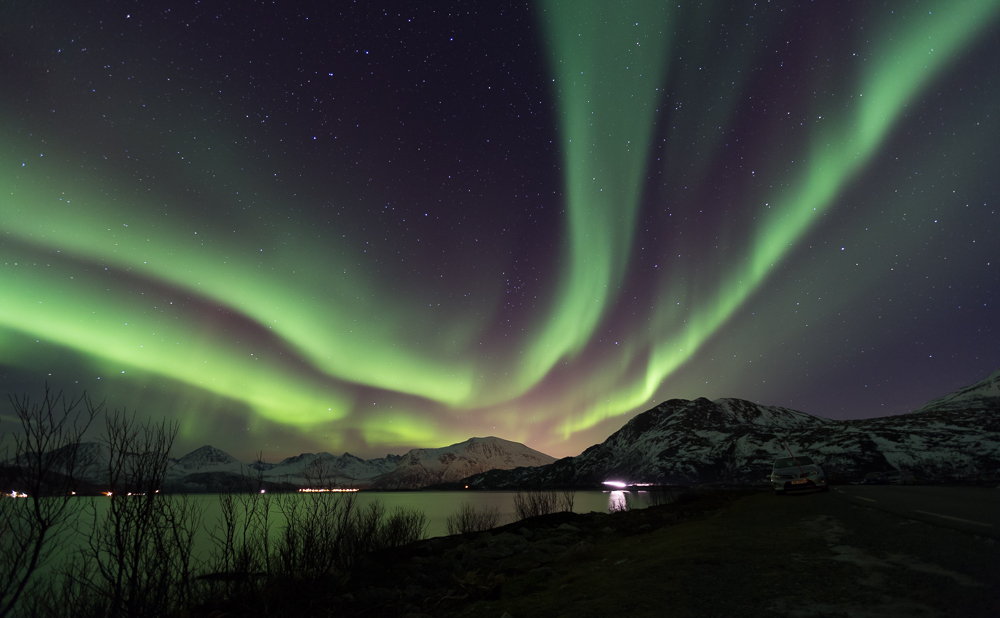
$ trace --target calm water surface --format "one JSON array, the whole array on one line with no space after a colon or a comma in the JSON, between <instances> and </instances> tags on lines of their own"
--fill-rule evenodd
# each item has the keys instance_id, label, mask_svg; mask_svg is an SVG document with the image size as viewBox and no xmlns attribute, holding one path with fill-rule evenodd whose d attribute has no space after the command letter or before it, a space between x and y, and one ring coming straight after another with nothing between
<instances>
[{"instance_id":1,"label":"calm water surface","mask_svg":"<svg viewBox=\"0 0 1000 618\"><path fill-rule=\"evenodd\" d=\"M497 507L500 513L498 527L515 521L514 508L514 492L469 491L439 492L357 492L358 507L363 508L377 500L385 506L387 514L399 507L420 511L428 517L425 536L429 538L447 535L447 518L458 512L463 502L467 502L478 508ZM651 495L642 491L617 491L579 491L575 493L573 511L577 513L601 512L606 513L613 510L643 508L649 505ZM55 566L86 542L92 519L91 508L96 508L98 517L103 518L110 500L101 497L80 498L81 517L75 530L70 530L56 542L56 558L43 571ZM193 494L189 496L203 512L201 529L195 534L195 556L199 559L208 559L215 547L211 534L222 521L219 494ZM269 497L272 530L278 533L286 523L279 507L279 499L310 500L316 494L273 494ZM557 496L561 501L563 494L556 491ZM277 540L277 533L272 539Z\"/></svg>"},{"instance_id":2,"label":"calm water surface","mask_svg":"<svg viewBox=\"0 0 1000 618\"><path fill-rule=\"evenodd\" d=\"M447 518L458 512L463 502L467 502L478 508L497 507L500 513L500 526L515 521L514 510L514 492L469 491L437 492L357 492L358 505L363 507L378 499L389 512L398 507L412 509L425 513L428 521L426 537L447 536ZM643 508L649 504L647 492L631 491L580 491L575 493L573 511L577 513L601 512L606 513L614 509L620 509L627 503L630 508ZM221 517L219 495L192 495L205 507L204 523L210 529ZM280 512L272 501L272 509L276 525L283 525ZM299 494L300 499L310 499L309 494ZM562 494L557 491L557 495L561 500Z\"/></svg>"}]
</instances>

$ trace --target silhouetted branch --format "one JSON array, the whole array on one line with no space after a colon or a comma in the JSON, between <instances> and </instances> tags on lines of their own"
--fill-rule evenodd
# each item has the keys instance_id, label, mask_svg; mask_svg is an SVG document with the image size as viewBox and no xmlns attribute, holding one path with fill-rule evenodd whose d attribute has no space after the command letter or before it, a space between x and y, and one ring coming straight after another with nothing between
<instances>
[{"instance_id":1,"label":"silhouetted branch","mask_svg":"<svg viewBox=\"0 0 1000 618\"><path fill-rule=\"evenodd\" d=\"M46 384L43 400L34 404L28 395L9 397L22 431L13 435L13 458L5 463L9 478L9 486L3 489L25 498L0 498L0 617L11 614L36 572L51 556L54 541L73 528L79 511L72 495L79 480L80 446L83 435L103 406L103 402L96 405L84 394L78 398L67 400L61 392L54 395Z\"/></svg>"}]
</instances>

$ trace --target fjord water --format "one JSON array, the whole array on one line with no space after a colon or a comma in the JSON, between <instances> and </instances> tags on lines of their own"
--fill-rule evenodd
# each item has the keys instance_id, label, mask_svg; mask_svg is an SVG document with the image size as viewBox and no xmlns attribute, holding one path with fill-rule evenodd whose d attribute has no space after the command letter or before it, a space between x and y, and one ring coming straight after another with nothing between
<instances>
[{"instance_id":1,"label":"fjord water","mask_svg":"<svg viewBox=\"0 0 1000 618\"><path fill-rule=\"evenodd\" d=\"M498 527L516 521L514 502L515 492L497 491L459 491L441 492L412 491L408 492L358 492L356 506L363 509L375 501L381 502L387 514L398 508L412 509L425 514L427 524L424 537L429 538L447 535L447 518L459 511L463 503L469 503L477 509L496 507L500 514ZM40 572L47 573L52 568L56 568L85 544L94 518L103 519L111 500L103 497L81 497L76 505L81 515L73 529L66 530L56 543L53 558ZM652 501L663 502L663 494L655 496L644 491L615 490L611 491L578 491L573 494L573 513L608 512L648 507ZM202 514L194 540L194 555L197 560L205 560L215 551L213 533L223 521L219 494L191 494L186 497L194 502ZM280 508L280 499L308 500L317 498L320 494L300 493L268 496L270 529L277 534L284 528L285 520ZM561 492L555 492L558 500L565 498ZM334 499L345 497L349 494L335 494ZM167 499L180 499L180 496L163 496ZM565 510L561 503L555 510Z\"/></svg>"},{"instance_id":2,"label":"fjord water","mask_svg":"<svg viewBox=\"0 0 1000 618\"><path fill-rule=\"evenodd\" d=\"M395 507L409 508L425 513L428 521L427 537L447 536L447 518L458 511L464 501L478 508L498 507L500 514L500 526L516 521L514 505L515 492L487 491L454 491L450 492L361 492L358 496L360 506L364 506L374 500L380 500L390 512ZM573 511L577 513L606 512L627 508L643 508L649 504L647 492L607 491L581 491L575 493ZM562 493L556 492L557 498L562 499Z\"/></svg>"},{"instance_id":3,"label":"fjord water","mask_svg":"<svg viewBox=\"0 0 1000 618\"><path fill-rule=\"evenodd\" d=\"M411 509L424 513L427 518L426 538L447 535L447 518L458 512L463 503L468 503L478 509L497 507L500 514L499 526L514 522L516 518L514 504L515 492L501 491L450 491L446 492L420 491L396 492L363 492L356 493L357 507L364 508L377 500L383 504L387 513L397 508ZM605 513L629 509L644 508L650 504L650 494L644 491L615 490L611 491L578 491L573 494L573 512L578 513L600 512ZM187 497L194 501L203 513L201 529L197 535L196 545L210 545L209 534L221 521L222 517L219 494L192 494ZM277 531L285 524L276 495L270 495L270 519ZM101 497L79 499L92 501L99 517L103 517L108 501ZM292 494L295 499L308 500L314 498L316 494ZM78 533L84 533L88 527L87 516L82 519ZM556 492L557 499L562 501L564 497L561 492ZM561 502L556 511L564 510ZM336 494L342 497L348 494Z\"/></svg>"},{"instance_id":4,"label":"fjord water","mask_svg":"<svg viewBox=\"0 0 1000 618\"><path fill-rule=\"evenodd\" d=\"M413 509L427 515L427 538L447 535L447 518L458 512L462 504L466 502L479 509L495 507L500 511L500 526L516 521L514 505L515 492L495 491L460 491L438 492L412 491L408 492L357 492L358 506L362 508L377 500L384 504L388 513L397 508ZM649 493L636 491L580 491L575 493L573 511L577 513L601 512L605 513L626 508L643 508L649 505ZM205 510L204 525L209 530L221 517L218 494L191 496L201 502ZM282 526L284 521L276 504L272 504L272 514L276 526ZM298 494L301 499L310 499L310 494ZM557 498L562 499L562 492L556 492Z\"/></svg>"}]
</instances>

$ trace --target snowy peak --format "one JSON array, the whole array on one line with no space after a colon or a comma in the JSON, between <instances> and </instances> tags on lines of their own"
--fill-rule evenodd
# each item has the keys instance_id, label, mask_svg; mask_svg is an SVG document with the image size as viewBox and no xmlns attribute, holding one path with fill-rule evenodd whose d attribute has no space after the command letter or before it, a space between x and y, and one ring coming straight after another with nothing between
<instances>
[{"instance_id":1,"label":"snowy peak","mask_svg":"<svg viewBox=\"0 0 1000 618\"><path fill-rule=\"evenodd\" d=\"M555 459L532 449L522 444L494 437L481 438L475 437L447 448L450 450L465 445L458 451L487 460L493 460L510 461L514 458L531 458L540 460L553 460Z\"/></svg>"},{"instance_id":2,"label":"snowy peak","mask_svg":"<svg viewBox=\"0 0 1000 618\"><path fill-rule=\"evenodd\" d=\"M505 489L535 486L583 486L611 480L673 484L723 483L762 483L774 459L787 453L786 449L815 457L836 481L856 479L871 471L907 469L923 480L967 479L995 475L1000 465L1000 414L989 412L1000 412L1000 370L984 380L928 404L917 413L847 421L835 421L784 408L765 406L738 399L670 400L636 416L604 442L589 448L581 455L536 468L479 474L463 482L475 488Z\"/></svg>"},{"instance_id":3,"label":"snowy peak","mask_svg":"<svg viewBox=\"0 0 1000 618\"><path fill-rule=\"evenodd\" d=\"M215 468L222 466L231 467L234 465L238 467L241 463L235 458L221 450L209 445L205 445L187 454L176 461L175 466L185 470L201 469L209 467Z\"/></svg>"},{"instance_id":4,"label":"snowy peak","mask_svg":"<svg viewBox=\"0 0 1000 618\"><path fill-rule=\"evenodd\" d=\"M292 483L303 485L332 483L341 484L357 484L368 481L391 470L401 457L392 455L382 458L363 460L347 453L339 457L326 452L316 453L305 453L285 459L265 471L265 477L276 480L285 480Z\"/></svg>"},{"instance_id":5,"label":"snowy peak","mask_svg":"<svg viewBox=\"0 0 1000 618\"><path fill-rule=\"evenodd\" d=\"M107 475L110 456L106 446L98 442L82 442L74 449L69 446L49 452L47 457L52 457L58 464L58 469L62 472L68 472L71 467L76 478L86 481L103 475Z\"/></svg>"},{"instance_id":6,"label":"snowy peak","mask_svg":"<svg viewBox=\"0 0 1000 618\"><path fill-rule=\"evenodd\" d=\"M227 453L210 445L200 447L178 459L171 459L166 472L166 484L171 492L216 492L243 489L250 483L262 482L271 487L345 486L413 489L444 481L456 481L475 473L499 468L504 470L524 466L534 466L552 463L553 458L521 444L493 437L475 438L441 449L415 449L402 456L390 454L385 457L365 460L345 452L341 457L327 452L301 454L285 458L277 464L255 461L245 464ZM107 486L111 455L106 446L98 442L84 442L71 452L65 448L47 455L67 464L74 461L77 478L97 486Z\"/></svg>"},{"instance_id":7,"label":"snowy peak","mask_svg":"<svg viewBox=\"0 0 1000 618\"><path fill-rule=\"evenodd\" d=\"M277 463L270 463L257 460L246 464L220 450L210 446L204 446L173 462L167 474L174 491L201 492L225 491L231 488L242 488L249 482L254 484L256 478L274 487L335 485L346 486L367 486L372 479L393 469L402 457L395 455L389 455L382 458L363 460L347 453L339 457L328 452L304 453L286 458Z\"/></svg>"},{"instance_id":8,"label":"snowy peak","mask_svg":"<svg viewBox=\"0 0 1000 618\"><path fill-rule=\"evenodd\" d=\"M374 486L383 489L416 488L443 482L456 482L471 475L496 469L507 470L520 467L540 466L554 462L555 458L529 448L523 444L494 437L476 438L438 449L414 449L405 454L393 470L375 479Z\"/></svg>"},{"instance_id":9,"label":"snowy peak","mask_svg":"<svg viewBox=\"0 0 1000 618\"><path fill-rule=\"evenodd\" d=\"M732 398L721 398L710 403L718 407L719 411L724 418L729 419L729 424L748 424L772 427L793 428L807 427L832 422L828 419L781 407L763 406L744 400Z\"/></svg>"},{"instance_id":10,"label":"snowy peak","mask_svg":"<svg viewBox=\"0 0 1000 618\"><path fill-rule=\"evenodd\" d=\"M81 442L77 448L75 454L75 465L86 470L93 469L106 469L107 463L109 459L109 454L106 446L98 442ZM54 452L59 459L64 460L70 459L73 457L68 446Z\"/></svg>"},{"instance_id":11,"label":"snowy peak","mask_svg":"<svg viewBox=\"0 0 1000 618\"><path fill-rule=\"evenodd\" d=\"M694 431L702 432L701 437L706 437L705 432L720 432L741 434L753 431L764 431L768 432L798 430L825 425L834 421L785 408L759 405L746 400L727 398L710 401L704 397L693 400L671 399L646 412L636 416L617 432L611 435L604 444L615 449L626 448L642 452L650 444L669 440L672 436L686 435Z\"/></svg>"},{"instance_id":12,"label":"snowy peak","mask_svg":"<svg viewBox=\"0 0 1000 618\"><path fill-rule=\"evenodd\" d=\"M938 411L966 411L970 412L981 411L1000 411L1000 367L988 376L978 382L932 401L918 409L913 413L922 413Z\"/></svg>"}]
</instances>

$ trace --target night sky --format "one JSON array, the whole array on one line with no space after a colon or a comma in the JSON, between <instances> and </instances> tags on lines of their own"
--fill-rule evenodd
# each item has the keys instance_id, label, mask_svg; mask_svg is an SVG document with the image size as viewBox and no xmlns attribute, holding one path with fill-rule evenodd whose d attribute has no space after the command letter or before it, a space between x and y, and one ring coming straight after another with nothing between
<instances>
[{"instance_id":1,"label":"night sky","mask_svg":"<svg viewBox=\"0 0 1000 618\"><path fill-rule=\"evenodd\" d=\"M45 386L107 399L108 406L180 422L177 456L208 442L247 461L259 450L270 460L310 450L376 456L488 435L519 441L556 457L578 454L666 398L737 397L843 420L903 413L985 376L1000 365L1000 0L676 2L583 0L534 2L187 2L4 2L0 9L0 381L3 394L40 393Z\"/></svg>"}]
</instances>

